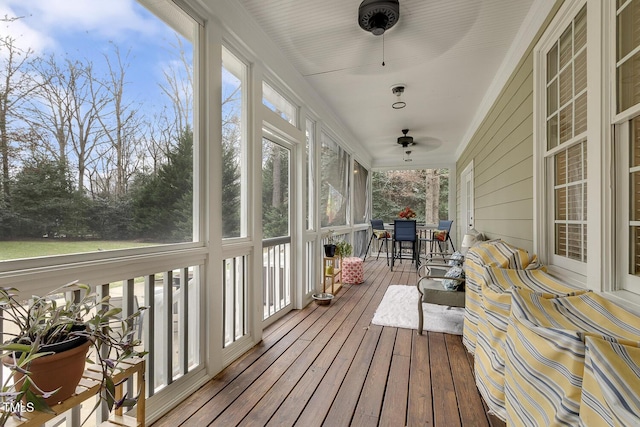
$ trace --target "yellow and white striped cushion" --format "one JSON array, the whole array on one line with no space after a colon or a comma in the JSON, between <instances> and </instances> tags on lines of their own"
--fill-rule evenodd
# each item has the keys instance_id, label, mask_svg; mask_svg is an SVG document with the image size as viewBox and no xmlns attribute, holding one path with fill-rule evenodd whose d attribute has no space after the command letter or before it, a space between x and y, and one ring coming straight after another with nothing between
<instances>
[{"instance_id":1,"label":"yellow and white striped cushion","mask_svg":"<svg viewBox=\"0 0 640 427\"><path fill-rule=\"evenodd\" d=\"M503 420L507 419L506 414L504 391L505 345L507 329L511 312L511 287L517 287L540 293L541 297L552 298L584 292L577 287L560 282L542 270L529 270L505 269L494 267L484 267L484 283L481 288L482 296L482 308L478 320L477 339L475 355L475 379L479 390L490 410Z\"/></svg>"},{"instance_id":2,"label":"yellow and white striped cushion","mask_svg":"<svg viewBox=\"0 0 640 427\"><path fill-rule=\"evenodd\" d=\"M640 426L640 347L640 343L628 341L610 342L596 337L586 336L585 368L582 389L580 411L580 426L589 427L613 426L617 427L628 426Z\"/></svg>"},{"instance_id":3,"label":"yellow and white striped cushion","mask_svg":"<svg viewBox=\"0 0 640 427\"><path fill-rule=\"evenodd\" d=\"M548 299L529 291L518 289L512 289L512 313L507 331L505 377L505 395L508 425L527 426L574 426L579 424L579 412L585 353L585 336L602 337L609 340L618 339L640 341L640 317L630 312L599 295L591 292L576 296L562 297Z\"/></svg>"},{"instance_id":4,"label":"yellow and white striped cushion","mask_svg":"<svg viewBox=\"0 0 640 427\"><path fill-rule=\"evenodd\" d=\"M463 342L469 353L475 353L478 319L482 310L481 287L484 282L484 272L483 267L488 266L515 269L533 269L542 268L535 255L531 255L525 250L517 248L501 240L492 240L477 245L471 248L466 254L464 267L466 280L465 287L466 291Z\"/></svg>"}]
</instances>

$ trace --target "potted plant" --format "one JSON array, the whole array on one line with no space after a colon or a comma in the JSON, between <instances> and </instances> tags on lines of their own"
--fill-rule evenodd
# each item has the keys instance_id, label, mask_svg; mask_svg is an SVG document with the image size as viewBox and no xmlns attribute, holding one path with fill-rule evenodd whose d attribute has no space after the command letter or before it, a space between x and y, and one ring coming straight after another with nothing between
<instances>
[{"instance_id":1,"label":"potted plant","mask_svg":"<svg viewBox=\"0 0 640 427\"><path fill-rule=\"evenodd\" d=\"M335 252L336 256L341 257L339 258L349 257L352 253L353 249L352 245L348 242L344 240L340 240L336 245L336 249Z\"/></svg>"},{"instance_id":2,"label":"potted plant","mask_svg":"<svg viewBox=\"0 0 640 427\"><path fill-rule=\"evenodd\" d=\"M324 244L324 249L326 258L327 257L331 257L331 258L335 256L336 248L336 246L334 240L334 232L333 230L329 230L325 236L328 242Z\"/></svg>"},{"instance_id":3,"label":"potted plant","mask_svg":"<svg viewBox=\"0 0 640 427\"><path fill-rule=\"evenodd\" d=\"M72 282L54 290L43 296L33 296L28 303L19 299L17 288L0 288L0 306L2 313L0 320L7 321L13 325L5 330L4 336L10 338L0 345L0 354L3 364L11 370L13 375L6 379L0 392L0 403L6 411L0 413L0 425L4 425L11 413L24 409L51 412L51 406L71 396L80 380L86 363L96 363L101 371L100 396L93 410L104 400L110 410L123 406L133 406L137 399L126 396L116 401L113 377L119 361L133 357L143 357L146 353L137 349L141 342L135 338L135 325L140 323L143 306L124 320L121 315L122 309L109 305L109 296L101 299L91 291L89 286ZM70 291L78 291L80 296L73 301L62 301L59 294ZM89 357L95 357L95 362L86 356L90 346L94 349ZM49 367L50 363L60 363L60 367ZM69 368L68 372L59 374L61 370Z\"/></svg>"}]
</instances>

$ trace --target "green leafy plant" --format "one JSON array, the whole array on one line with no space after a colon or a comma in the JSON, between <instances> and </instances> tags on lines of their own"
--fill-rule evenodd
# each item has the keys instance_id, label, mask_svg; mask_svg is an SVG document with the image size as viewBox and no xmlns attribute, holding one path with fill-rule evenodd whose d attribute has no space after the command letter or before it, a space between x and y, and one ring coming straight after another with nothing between
<instances>
[{"instance_id":1,"label":"green leafy plant","mask_svg":"<svg viewBox=\"0 0 640 427\"><path fill-rule=\"evenodd\" d=\"M146 307L142 307L126 318L122 318L122 309L109 304L109 296L101 298L86 285L73 282L56 289L41 297L34 296L27 302L19 300L17 288L0 288L0 308L2 312L0 320L9 322L15 326L4 333L9 339L0 345L1 356L5 365L13 372L23 374L23 378L12 385L13 376L6 379L0 392L0 403L5 408L20 408L19 402L25 402L29 407L42 412L52 412L45 399L55 395L57 390L41 390L31 377L30 364L35 360L53 354L46 346L79 338L82 343L89 341L94 350L87 359L87 363L96 363L101 370L100 396L93 411L104 401L110 410L123 406L133 406L138 397L116 399L113 377L120 361L135 357L144 357L146 352L138 350L141 343L136 337L136 326L141 323L142 313ZM61 300L60 295L66 292L77 292L75 300ZM12 411L0 412L0 425L4 425ZM91 360L92 355L96 360Z\"/></svg>"},{"instance_id":2,"label":"green leafy plant","mask_svg":"<svg viewBox=\"0 0 640 427\"><path fill-rule=\"evenodd\" d=\"M336 255L342 257L347 257L351 255L353 251L353 247L352 246L349 242L342 240L336 243Z\"/></svg>"}]
</instances>

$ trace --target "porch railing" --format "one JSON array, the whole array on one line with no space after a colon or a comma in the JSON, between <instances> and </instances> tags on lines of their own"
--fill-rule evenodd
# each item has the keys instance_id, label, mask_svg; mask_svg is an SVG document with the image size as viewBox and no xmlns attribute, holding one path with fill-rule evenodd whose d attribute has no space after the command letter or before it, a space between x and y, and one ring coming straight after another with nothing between
<instances>
[{"instance_id":1,"label":"porch railing","mask_svg":"<svg viewBox=\"0 0 640 427\"><path fill-rule=\"evenodd\" d=\"M146 369L146 393L148 398L160 393L169 385L201 365L201 323L200 309L202 274L202 264L144 274L119 281L90 286L99 298L109 295L111 306L123 308L122 315L126 317L142 306L148 307L143 313L141 324L138 333L144 349L148 351ZM76 427L90 414L93 404L87 404L80 408L75 408L52 421L54 426L66 420L68 426ZM1 326L0 332L4 341L17 331L14 325L5 320ZM85 425L90 426L103 421L105 414L97 410L95 415ZM3 385L10 374L9 370L3 366L0 376ZM71 299L75 297L73 292L58 295L62 299ZM30 295L30 290L26 287L19 290L23 296ZM48 290L39 283L38 294ZM49 292L59 287L59 283L50 286ZM128 395L135 395L132 387Z\"/></svg>"},{"instance_id":2,"label":"porch railing","mask_svg":"<svg viewBox=\"0 0 640 427\"><path fill-rule=\"evenodd\" d=\"M281 238L267 239L263 241L263 320L267 319L291 304L291 292L290 288L291 266L291 238L287 236Z\"/></svg>"}]
</instances>

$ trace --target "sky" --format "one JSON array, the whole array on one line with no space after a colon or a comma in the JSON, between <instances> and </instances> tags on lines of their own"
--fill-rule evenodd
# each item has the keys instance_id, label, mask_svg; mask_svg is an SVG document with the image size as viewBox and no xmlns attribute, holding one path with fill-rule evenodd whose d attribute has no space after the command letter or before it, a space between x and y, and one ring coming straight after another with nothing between
<instances>
[{"instance_id":1,"label":"sky","mask_svg":"<svg viewBox=\"0 0 640 427\"><path fill-rule=\"evenodd\" d=\"M162 70L177 58L169 45L176 44L176 33L135 0L0 0L0 17L21 18L11 22L0 22L0 38L9 35L15 39L18 46L24 49L29 48L39 55L53 54L61 59L66 55L75 59L91 59L98 70L104 71L104 54L113 49L113 44L118 46L123 57L128 53L129 68L126 73L132 100L143 102L161 94L158 85L163 79ZM187 49L191 49L191 44L186 44Z\"/></svg>"}]
</instances>

